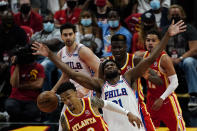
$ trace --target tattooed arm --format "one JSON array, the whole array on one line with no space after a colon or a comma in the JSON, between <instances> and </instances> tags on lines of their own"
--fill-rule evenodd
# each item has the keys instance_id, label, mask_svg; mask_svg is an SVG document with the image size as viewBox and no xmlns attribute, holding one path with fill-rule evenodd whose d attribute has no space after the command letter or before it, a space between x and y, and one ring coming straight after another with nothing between
<instances>
[{"instance_id":1,"label":"tattooed arm","mask_svg":"<svg viewBox=\"0 0 197 131\"><path fill-rule=\"evenodd\" d=\"M60 120L61 125L62 127L62 131L69 131L68 126L66 122L65 116L63 115L61 115Z\"/></svg>"},{"instance_id":2,"label":"tattooed arm","mask_svg":"<svg viewBox=\"0 0 197 131\"><path fill-rule=\"evenodd\" d=\"M91 105L94 107L100 108L104 108L111 111L119 113L123 115L127 115L128 119L133 126L135 126L135 122L137 125L139 129L141 125L142 127L142 123L140 119L136 116L127 110L123 108L117 104L114 103L110 101L100 99L97 97L93 97L91 100Z\"/></svg>"}]
</instances>

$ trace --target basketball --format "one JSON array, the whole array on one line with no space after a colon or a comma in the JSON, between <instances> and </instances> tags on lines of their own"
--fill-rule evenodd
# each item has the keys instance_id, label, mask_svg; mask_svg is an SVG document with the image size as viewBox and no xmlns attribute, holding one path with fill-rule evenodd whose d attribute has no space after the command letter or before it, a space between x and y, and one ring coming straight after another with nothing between
<instances>
[{"instance_id":1,"label":"basketball","mask_svg":"<svg viewBox=\"0 0 197 131\"><path fill-rule=\"evenodd\" d=\"M48 113L52 112L57 108L58 104L58 98L55 93L54 93L50 91L45 91L41 93L37 98L37 105L40 110L40 111Z\"/></svg>"}]
</instances>

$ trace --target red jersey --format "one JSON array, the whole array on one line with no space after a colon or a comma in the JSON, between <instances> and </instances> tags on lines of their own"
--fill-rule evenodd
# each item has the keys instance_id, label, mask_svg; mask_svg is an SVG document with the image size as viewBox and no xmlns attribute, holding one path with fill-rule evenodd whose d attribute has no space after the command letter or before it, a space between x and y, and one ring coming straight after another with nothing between
<instances>
[{"instance_id":1,"label":"red jersey","mask_svg":"<svg viewBox=\"0 0 197 131\"><path fill-rule=\"evenodd\" d=\"M79 114L74 114L70 111L68 107L66 109L64 113L68 127L70 131L108 131L108 129L107 125L103 119L100 115L96 115L93 110L91 106L91 103L90 98L82 98L83 105L83 109L81 113Z\"/></svg>"},{"instance_id":2,"label":"red jersey","mask_svg":"<svg viewBox=\"0 0 197 131\"><path fill-rule=\"evenodd\" d=\"M157 74L164 82L164 84L160 86L156 85L149 81L145 81L147 82L148 91L147 93L147 97L151 97L155 99L159 98L165 91L169 84L169 81L167 76L162 70L160 66L160 64L162 56L167 55L165 51L163 51L160 55L150 67L150 68L154 70ZM149 56L150 53L147 51L146 51L144 56L145 58ZM150 95L153 94L155 95Z\"/></svg>"}]
</instances>

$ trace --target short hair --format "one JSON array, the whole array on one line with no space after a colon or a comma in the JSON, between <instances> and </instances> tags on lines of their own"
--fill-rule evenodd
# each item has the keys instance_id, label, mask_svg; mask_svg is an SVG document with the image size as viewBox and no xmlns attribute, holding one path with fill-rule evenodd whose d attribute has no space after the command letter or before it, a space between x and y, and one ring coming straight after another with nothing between
<instances>
[{"instance_id":1,"label":"short hair","mask_svg":"<svg viewBox=\"0 0 197 131\"><path fill-rule=\"evenodd\" d=\"M69 82L65 82L64 84L63 82L57 90L57 94L61 94L66 91L70 89L76 91L76 88L73 83Z\"/></svg>"},{"instance_id":2,"label":"short hair","mask_svg":"<svg viewBox=\"0 0 197 131\"><path fill-rule=\"evenodd\" d=\"M115 12L118 17L120 17L120 13L118 9L112 8L114 9L111 9L107 14L108 19L113 11L114 12Z\"/></svg>"},{"instance_id":3,"label":"short hair","mask_svg":"<svg viewBox=\"0 0 197 131\"><path fill-rule=\"evenodd\" d=\"M126 43L127 40L125 35L121 34L116 34L112 36L111 41L111 42L114 41L124 41Z\"/></svg>"},{"instance_id":4,"label":"short hair","mask_svg":"<svg viewBox=\"0 0 197 131\"><path fill-rule=\"evenodd\" d=\"M115 63L119 70L120 70L120 66L117 62L112 59L106 59L106 60L102 62L102 71L104 74L104 69L105 65L109 62L111 62Z\"/></svg>"},{"instance_id":5,"label":"short hair","mask_svg":"<svg viewBox=\"0 0 197 131\"><path fill-rule=\"evenodd\" d=\"M173 8L178 8L180 10L184 20L185 18L186 20L186 16L187 17L185 12L182 6L175 4L173 4L173 6L172 4L168 10L168 20L170 18L169 14L170 16L170 10Z\"/></svg>"},{"instance_id":6,"label":"short hair","mask_svg":"<svg viewBox=\"0 0 197 131\"><path fill-rule=\"evenodd\" d=\"M62 35L63 30L66 29L72 29L75 34L76 30L76 26L70 23L66 23L62 25L61 24L60 31Z\"/></svg>"},{"instance_id":7,"label":"short hair","mask_svg":"<svg viewBox=\"0 0 197 131\"><path fill-rule=\"evenodd\" d=\"M145 37L146 39L147 35L152 34L157 35L158 39L161 40L162 36L161 37L161 32L160 31L155 29L151 29L151 30L147 32Z\"/></svg>"}]
</instances>

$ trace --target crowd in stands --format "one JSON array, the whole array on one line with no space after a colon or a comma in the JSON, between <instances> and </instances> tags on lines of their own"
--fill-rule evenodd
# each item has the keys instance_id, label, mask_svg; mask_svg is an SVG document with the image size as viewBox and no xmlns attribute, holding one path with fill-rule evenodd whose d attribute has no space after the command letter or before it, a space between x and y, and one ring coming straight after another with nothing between
<instances>
[{"instance_id":1,"label":"crowd in stands","mask_svg":"<svg viewBox=\"0 0 197 131\"><path fill-rule=\"evenodd\" d=\"M36 104L37 96L43 91L52 90L58 80L61 79L62 73L55 65L52 61L45 57L39 56L33 56L30 47L32 43L38 42L47 45L55 54L62 55L58 53L65 44L60 27L66 23L70 23L76 26L75 41L88 47L101 61L107 57L112 56L111 36L118 34L124 35L126 39L126 52L134 54L141 51L146 51L145 41L145 37L150 30L158 30L163 36L172 22L175 23L182 19L187 26L187 30L175 36L171 37L165 50L174 66L177 75L179 80L179 85L177 89L189 94L189 100L187 106L190 113L197 117L197 31L194 26L186 22L187 18L186 14L183 8L175 3L171 4L171 0L0 0L0 78L0 121L8 121L12 122L31 121L36 122L49 121L49 116L40 112ZM192 123L186 122L187 126L197 126L197 119L191 119ZM96 72L92 70L92 75ZM57 115L51 114L53 116L57 117ZM85 59L81 61L89 61ZM185 78L183 82L181 78ZM146 88L146 84L142 85Z\"/></svg>"}]
</instances>

